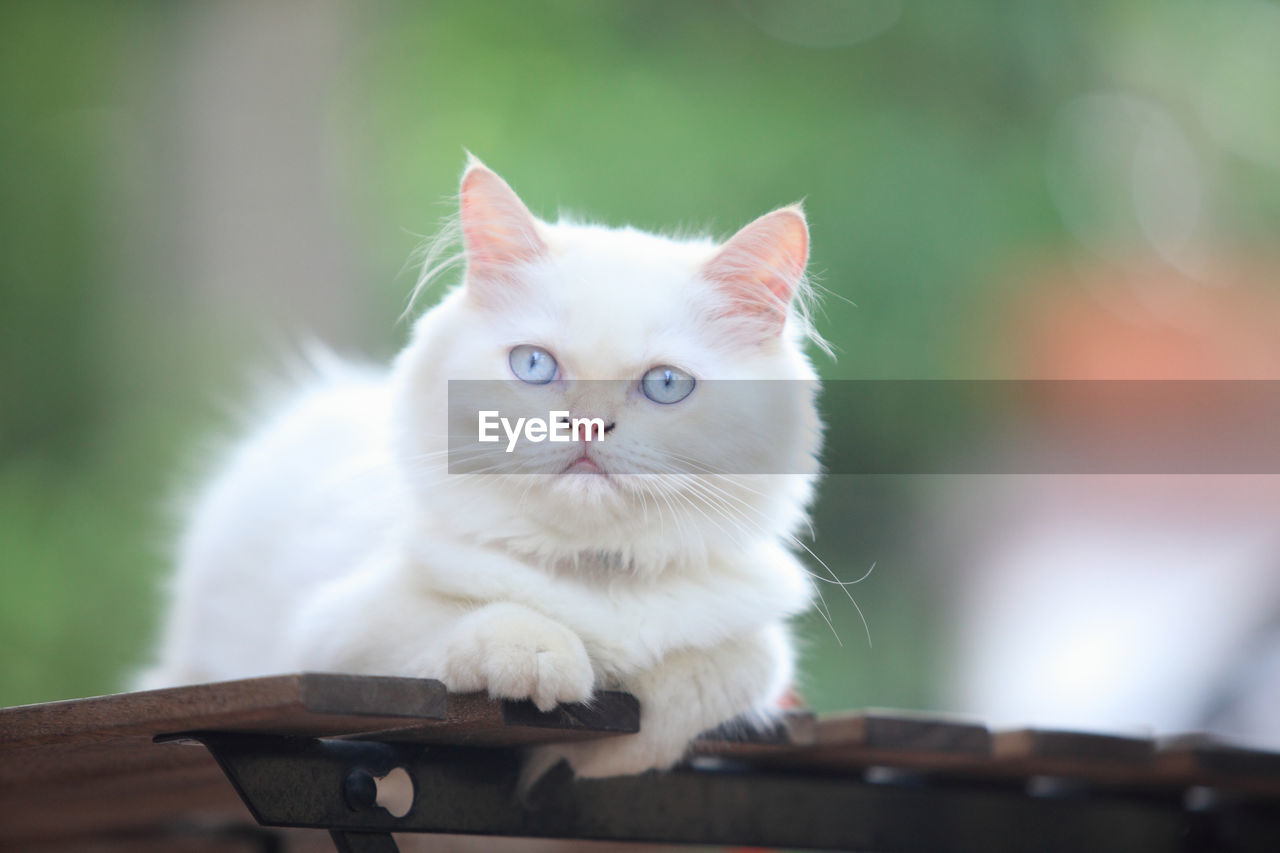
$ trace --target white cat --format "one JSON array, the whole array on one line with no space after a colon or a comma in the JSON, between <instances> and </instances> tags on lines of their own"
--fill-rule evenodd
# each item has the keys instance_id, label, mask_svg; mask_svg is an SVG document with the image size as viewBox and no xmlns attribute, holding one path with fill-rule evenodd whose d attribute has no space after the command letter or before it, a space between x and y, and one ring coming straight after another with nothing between
<instances>
[{"instance_id":1,"label":"white cat","mask_svg":"<svg viewBox=\"0 0 1280 853\"><path fill-rule=\"evenodd\" d=\"M641 732L621 738L541 749L526 766L534 776L563 756L584 777L671 767L697 734L739 715L768 715L793 679L793 653L785 620L809 606L811 590L806 571L787 546L811 496L821 431L813 400L815 374L802 349L810 330L803 307L809 232L799 207L781 208L749 224L725 244L669 239L640 231L536 220L502 178L472 159L461 180L460 213L466 268L463 282L417 321L411 341L387 372L333 362L241 444L203 492L186 531L159 663L142 681L151 687L307 669L436 678L455 691L487 691L495 697L530 698L541 708L589 700L596 688L625 688L641 700ZM462 405L449 405L449 380L501 380L502 403L603 418L610 426L604 441L526 444L508 466L450 474L450 464L473 458L448 443L459 434ZM751 389L749 393L718 392L716 380L789 380L719 386Z\"/></svg>"}]
</instances>

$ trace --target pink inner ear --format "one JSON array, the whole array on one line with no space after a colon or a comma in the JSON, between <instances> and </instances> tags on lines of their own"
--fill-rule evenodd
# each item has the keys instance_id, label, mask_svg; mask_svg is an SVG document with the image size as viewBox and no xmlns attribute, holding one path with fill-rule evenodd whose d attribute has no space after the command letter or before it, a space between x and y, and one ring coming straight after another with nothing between
<instances>
[{"instance_id":1,"label":"pink inner ear","mask_svg":"<svg viewBox=\"0 0 1280 853\"><path fill-rule=\"evenodd\" d=\"M460 214L470 276L492 277L513 266L534 260L547 250L537 228L536 221L525 205L503 179L483 165L474 162L463 176L460 193Z\"/></svg>"},{"instance_id":2,"label":"pink inner ear","mask_svg":"<svg viewBox=\"0 0 1280 853\"><path fill-rule=\"evenodd\" d=\"M808 257L808 231L804 215L798 207L792 206L773 211L747 225L730 239L704 269L704 276L726 288L734 301L735 313L762 314L776 318L780 323L785 317L787 308L803 276Z\"/></svg>"}]
</instances>

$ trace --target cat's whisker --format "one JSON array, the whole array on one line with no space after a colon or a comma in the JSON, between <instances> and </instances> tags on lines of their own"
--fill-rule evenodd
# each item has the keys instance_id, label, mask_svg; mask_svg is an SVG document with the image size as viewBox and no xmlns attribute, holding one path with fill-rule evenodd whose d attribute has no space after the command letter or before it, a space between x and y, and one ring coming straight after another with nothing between
<instances>
[{"instance_id":1,"label":"cat's whisker","mask_svg":"<svg viewBox=\"0 0 1280 853\"><path fill-rule=\"evenodd\" d=\"M662 501L670 512L672 521L676 528L676 537L683 542L685 536L680 514L676 509L667 490L663 488L666 484L660 480L651 482L656 500Z\"/></svg>"},{"instance_id":2,"label":"cat's whisker","mask_svg":"<svg viewBox=\"0 0 1280 853\"><path fill-rule=\"evenodd\" d=\"M644 491L653 497L655 505L655 511L659 520L660 536L665 538L665 523L662 513L662 507L658 502L656 491L650 482L647 481L642 484Z\"/></svg>"},{"instance_id":3,"label":"cat's whisker","mask_svg":"<svg viewBox=\"0 0 1280 853\"><path fill-rule=\"evenodd\" d=\"M738 496L709 481L705 476L683 472L673 468L669 468L664 474L671 476L681 476L688 478L685 482L685 486L695 486L710 491L736 503L746 510L763 516L760 510ZM810 549L803 541L788 532L787 537L806 552L829 573L831 577L826 577L810 572L813 579L822 583L838 586L844 589L851 602L861 615L861 609L846 588L861 582L870 574L870 571L856 581L842 581L827 564ZM686 457L681 457L692 464L699 464L696 460ZM870 644L869 627L863 617L864 627L867 631ZM731 475L721 474L717 472L716 476L728 479ZM757 490L744 487L745 490L760 494ZM742 486L737 480L732 480L735 486ZM669 455L680 457L682 455L673 453Z\"/></svg>"},{"instance_id":4,"label":"cat's whisker","mask_svg":"<svg viewBox=\"0 0 1280 853\"><path fill-rule=\"evenodd\" d=\"M815 608L828 627L839 646L843 648L843 642L838 632L833 623L829 607L820 588L814 588L814 592L818 598L818 602ZM811 577L818 581L830 582L826 579L812 573L808 572Z\"/></svg>"},{"instance_id":5,"label":"cat's whisker","mask_svg":"<svg viewBox=\"0 0 1280 853\"><path fill-rule=\"evenodd\" d=\"M691 503L690 507L698 511L719 531L729 536L736 546L741 547L747 543L741 537L749 532L737 521L724 511L723 507L709 497L697 492L691 492L690 496L696 499L701 503L714 511L735 528L733 533L726 531L722 525L709 517L700 507Z\"/></svg>"},{"instance_id":6,"label":"cat's whisker","mask_svg":"<svg viewBox=\"0 0 1280 853\"><path fill-rule=\"evenodd\" d=\"M809 575L816 581L837 586L843 590L858 614L867 637L869 647L873 646L869 625L861 608L847 588L861 582L870 575L871 569L857 580L849 582L841 580L830 567L797 537L792 534L784 532L784 536L804 550L825 570L829 573L830 579L809 571ZM737 501L744 509L760 514L759 510L740 498L709 483L703 482L704 487L714 488L726 498Z\"/></svg>"},{"instance_id":7,"label":"cat's whisker","mask_svg":"<svg viewBox=\"0 0 1280 853\"><path fill-rule=\"evenodd\" d=\"M647 529L649 525L649 513L647 496L643 490L635 492L640 499L643 516L643 526Z\"/></svg>"},{"instance_id":8,"label":"cat's whisker","mask_svg":"<svg viewBox=\"0 0 1280 853\"><path fill-rule=\"evenodd\" d=\"M817 596L818 600L818 604L815 608L824 620L836 641L839 646L843 648L843 643L841 638L833 623L829 607L820 588L814 588L814 592ZM816 580L830 582L826 579L814 574L806 569L809 575Z\"/></svg>"}]
</instances>

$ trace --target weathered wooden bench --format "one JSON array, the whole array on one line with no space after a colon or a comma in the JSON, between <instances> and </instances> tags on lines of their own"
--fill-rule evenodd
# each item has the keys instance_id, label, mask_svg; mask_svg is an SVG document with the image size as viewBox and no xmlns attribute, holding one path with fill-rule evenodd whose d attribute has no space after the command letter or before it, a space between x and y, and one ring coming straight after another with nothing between
<instances>
[{"instance_id":1,"label":"weathered wooden bench","mask_svg":"<svg viewBox=\"0 0 1280 853\"><path fill-rule=\"evenodd\" d=\"M341 851L393 851L392 833L430 833L878 851L1147 850L1280 850L1280 754L1234 748L1191 736L1167 741L1054 731L990 732L981 724L902 713L790 714L771 732L754 732L731 726L700 740L688 765L670 773L588 781L553 772L522 799L515 792L520 746L551 741L615 736L638 730L640 715L634 697L605 692L589 706L564 706L545 714L523 702L494 702L479 694L450 695L438 681L306 673L0 709L0 849L181 849L250 842L275 850L274 827L326 830Z\"/></svg>"}]
</instances>

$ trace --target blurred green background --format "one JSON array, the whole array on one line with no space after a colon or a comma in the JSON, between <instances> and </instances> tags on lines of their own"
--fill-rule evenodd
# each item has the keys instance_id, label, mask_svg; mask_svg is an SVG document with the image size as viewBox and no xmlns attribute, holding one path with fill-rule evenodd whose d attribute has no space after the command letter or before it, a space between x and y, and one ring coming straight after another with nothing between
<instances>
[{"instance_id":1,"label":"blurred green background","mask_svg":"<svg viewBox=\"0 0 1280 853\"><path fill-rule=\"evenodd\" d=\"M118 2L10 2L0 5L0 705L112 692L143 659L156 625L175 519L169 511L255 381L308 336L381 360L395 351L408 329L398 318L414 279L409 255L448 213L466 147L506 177L540 216L562 211L653 229L705 229L721 237L767 209L804 198L813 228L813 269L828 292L817 323L839 356L817 358L825 378L1019 377L1034 371L1009 313L1033 292L1089 292L1090 270L1150 262L1180 280L1206 280L1204 257L1265 257L1280 222L1280 10L1274 2L916 3L893 0L394 2ZM850 602L826 591L841 645L819 618L806 620L806 695L815 706L936 706L941 650L948 645L944 566L918 545L917 484L908 478L830 478L816 512L814 551L847 580L878 567L854 592L872 628L872 647ZM842 442L842 412L829 412L832 443Z\"/></svg>"}]
</instances>

